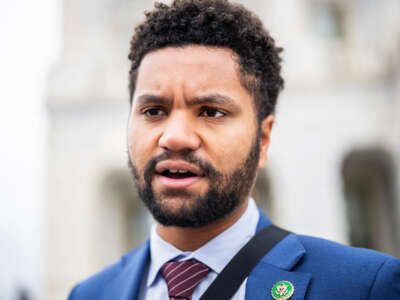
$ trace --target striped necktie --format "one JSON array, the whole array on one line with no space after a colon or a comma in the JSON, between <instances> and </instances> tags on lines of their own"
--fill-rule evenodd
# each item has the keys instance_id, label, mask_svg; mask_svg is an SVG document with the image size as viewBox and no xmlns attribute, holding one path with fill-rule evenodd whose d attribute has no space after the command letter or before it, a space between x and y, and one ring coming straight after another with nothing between
<instances>
[{"instance_id":1,"label":"striped necktie","mask_svg":"<svg viewBox=\"0 0 400 300\"><path fill-rule=\"evenodd\" d=\"M170 300L190 300L192 296L193 292L197 286L201 281L210 271L209 267L194 259L183 261L179 262L171 261L164 264L161 269L161 273L166 281L168 288L168 294Z\"/></svg>"}]
</instances>

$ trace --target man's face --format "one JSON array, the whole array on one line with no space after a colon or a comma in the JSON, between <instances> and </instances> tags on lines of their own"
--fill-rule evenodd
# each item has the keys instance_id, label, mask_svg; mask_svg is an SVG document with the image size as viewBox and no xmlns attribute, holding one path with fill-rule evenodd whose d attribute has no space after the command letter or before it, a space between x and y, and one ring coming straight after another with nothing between
<instances>
[{"instance_id":1,"label":"man's face","mask_svg":"<svg viewBox=\"0 0 400 300\"><path fill-rule=\"evenodd\" d=\"M245 88L241 85L236 60L232 52L228 49L200 46L188 46L181 48L164 48L148 54L144 57L139 68L128 128L128 140L129 162L141 197L159 223L166 225L198 227L210 223L227 215L244 202L249 195L256 175L257 168L265 163L265 151L268 144L272 120L268 126L268 137L261 131L257 135L257 124L252 97Z\"/></svg>"}]
</instances>

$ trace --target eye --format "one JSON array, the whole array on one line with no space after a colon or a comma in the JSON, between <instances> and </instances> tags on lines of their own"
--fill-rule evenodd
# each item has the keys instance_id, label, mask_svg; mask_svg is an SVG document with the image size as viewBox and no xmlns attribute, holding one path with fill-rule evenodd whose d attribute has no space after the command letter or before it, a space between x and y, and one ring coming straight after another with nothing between
<instances>
[{"instance_id":1,"label":"eye","mask_svg":"<svg viewBox=\"0 0 400 300\"><path fill-rule=\"evenodd\" d=\"M220 118L225 116L226 114L218 109L209 107L204 107L201 112L200 115L201 116L211 118Z\"/></svg>"},{"instance_id":2,"label":"eye","mask_svg":"<svg viewBox=\"0 0 400 300\"><path fill-rule=\"evenodd\" d=\"M166 113L162 108L154 107L152 108L147 108L143 110L142 109L142 114L143 114L148 117L154 118L155 117L160 117L166 115Z\"/></svg>"}]
</instances>

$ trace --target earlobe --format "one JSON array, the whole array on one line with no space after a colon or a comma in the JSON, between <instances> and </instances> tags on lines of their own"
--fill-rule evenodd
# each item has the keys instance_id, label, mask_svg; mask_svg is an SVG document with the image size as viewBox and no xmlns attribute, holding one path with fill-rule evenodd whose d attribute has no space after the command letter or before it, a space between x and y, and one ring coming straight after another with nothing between
<instances>
[{"instance_id":1,"label":"earlobe","mask_svg":"<svg viewBox=\"0 0 400 300\"><path fill-rule=\"evenodd\" d=\"M274 121L274 117L273 115L269 115L262 121L261 126L261 130L260 135L261 133L260 140L260 156L259 163L258 167L261 168L265 167L267 160L268 154L267 156L267 151L269 147L272 128L273 128Z\"/></svg>"}]
</instances>

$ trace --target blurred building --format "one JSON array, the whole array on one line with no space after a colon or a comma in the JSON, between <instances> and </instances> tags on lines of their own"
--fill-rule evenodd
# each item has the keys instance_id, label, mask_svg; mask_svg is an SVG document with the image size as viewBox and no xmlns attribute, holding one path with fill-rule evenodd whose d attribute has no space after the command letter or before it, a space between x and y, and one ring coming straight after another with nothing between
<instances>
[{"instance_id":1,"label":"blurred building","mask_svg":"<svg viewBox=\"0 0 400 300\"><path fill-rule=\"evenodd\" d=\"M60 36L57 25L59 20L57 0L41 0L37 1L18 0L14 1L0 1L0 35L1 39L0 58L0 178L0 300L35 299L43 299L44 286L44 253L46 220L45 177L47 155L47 119L44 101L48 72L58 55L58 48Z\"/></svg>"},{"instance_id":2,"label":"blurred building","mask_svg":"<svg viewBox=\"0 0 400 300\"><path fill-rule=\"evenodd\" d=\"M280 98L267 169L259 174L254 196L270 217L280 225L296 232L320 236L348 244L372 248L400 256L400 181L398 176L400 165L400 6L399 0L369 1L311 0L265 1L249 0L240 2L258 13L280 46L284 47L284 72L286 87ZM150 1L105 0L90 1L67 0L63 5L63 50L56 67L50 76L47 95L50 128L48 146L49 157L47 210L46 299L64 299L73 284L112 262L120 256L145 240L152 221L135 192L127 166L126 141L126 127L129 110L127 89L129 62L127 58L130 38L135 24L142 19L143 9L152 7Z\"/></svg>"}]
</instances>

